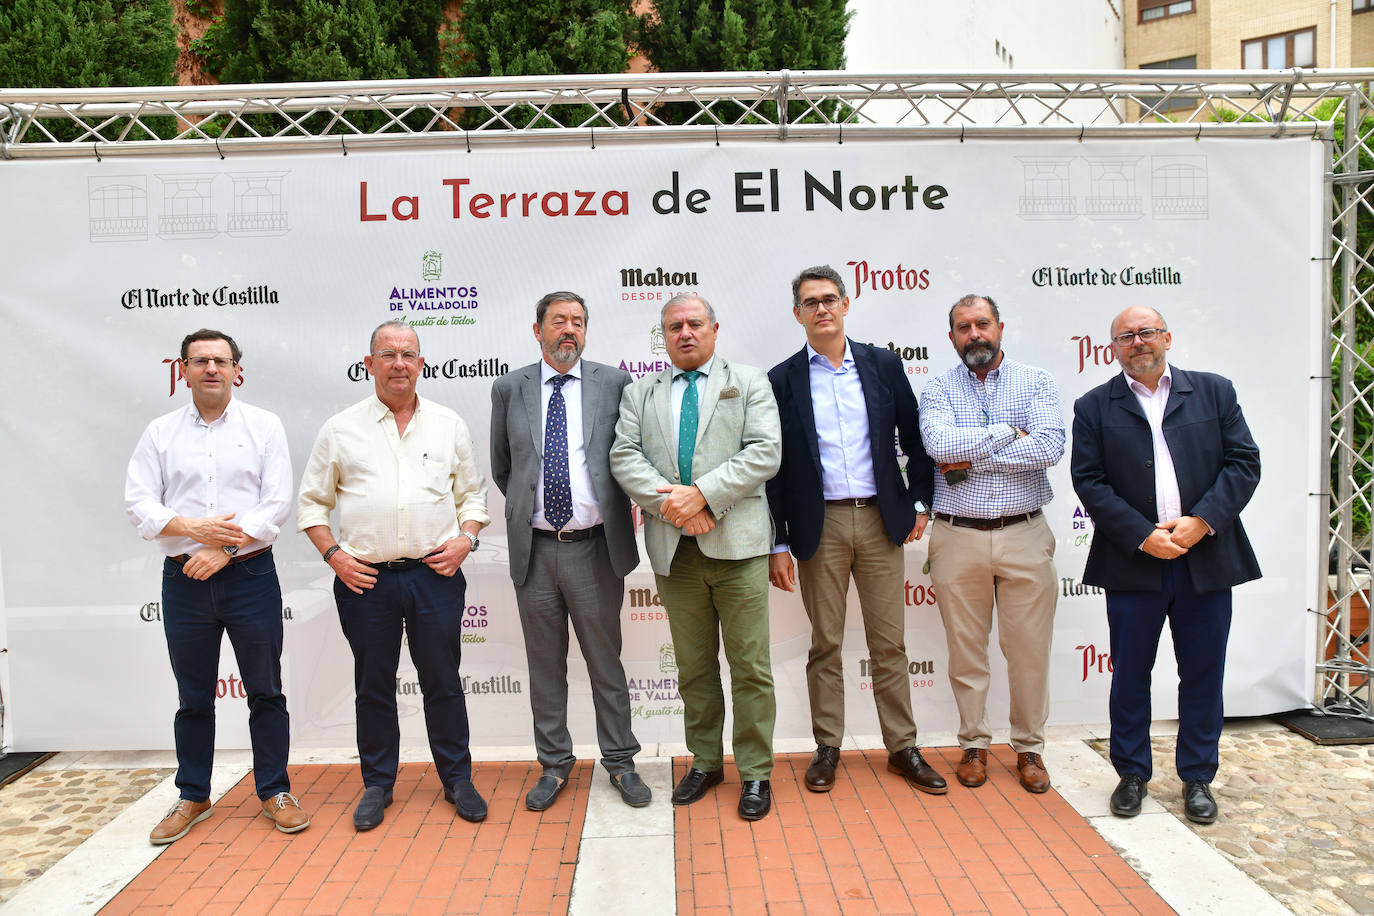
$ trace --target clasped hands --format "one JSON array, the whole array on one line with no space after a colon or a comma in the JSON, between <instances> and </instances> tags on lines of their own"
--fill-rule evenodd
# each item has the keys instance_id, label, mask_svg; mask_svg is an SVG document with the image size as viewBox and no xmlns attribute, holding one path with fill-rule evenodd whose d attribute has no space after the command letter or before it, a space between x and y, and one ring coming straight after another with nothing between
<instances>
[{"instance_id":1,"label":"clasped hands","mask_svg":"<svg viewBox=\"0 0 1374 916\"><path fill-rule=\"evenodd\" d=\"M188 537L206 546L195 551L182 567L183 573L193 580L204 581L225 567L233 557L222 549L226 546L245 546L251 539L240 526L231 522L235 512L224 515L202 518L180 518L183 533Z\"/></svg>"},{"instance_id":2,"label":"clasped hands","mask_svg":"<svg viewBox=\"0 0 1374 916\"><path fill-rule=\"evenodd\" d=\"M1182 556L1208 533L1210 529L1207 523L1197 516L1182 516L1169 522L1156 524L1156 528L1146 539L1140 549L1149 555L1164 559L1172 559Z\"/></svg>"},{"instance_id":3,"label":"clasped hands","mask_svg":"<svg viewBox=\"0 0 1374 916\"><path fill-rule=\"evenodd\" d=\"M659 508L659 515L671 524L681 529L684 534L695 536L709 532L715 525L714 517L707 506L705 498L695 485L670 485L657 488L657 492L667 494Z\"/></svg>"}]
</instances>

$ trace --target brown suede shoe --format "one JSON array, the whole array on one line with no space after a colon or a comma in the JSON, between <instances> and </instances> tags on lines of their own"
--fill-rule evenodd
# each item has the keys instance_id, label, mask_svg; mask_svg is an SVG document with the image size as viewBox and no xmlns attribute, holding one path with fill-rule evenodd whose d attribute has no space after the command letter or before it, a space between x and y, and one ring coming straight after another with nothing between
<instances>
[{"instance_id":1,"label":"brown suede shoe","mask_svg":"<svg viewBox=\"0 0 1374 916\"><path fill-rule=\"evenodd\" d=\"M149 840L152 845L167 845L185 836L193 825L209 817L213 806L209 800L196 802L180 798L150 833Z\"/></svg>"},{"instance_id":2,"label":"brown suede shoe","mask_svg":"<svg viewBox=\"0 0 1374 916\"><path fill-rule=\"evenodd\" d=\"M972 788L982 786L987 780L986 762L987 756L987 749L970 747L964 749L962 760L956 765L955 772L957 780L964 786Z\"/></svg>"},{"instance_id":3,"label":"brown suede shoe","mask_svg":"<svg viewBox=\"0 0 1374 916\"><path fill-rule=\"evenodd\" d=\"M1050 787L1050 777L1039 754L1032 752L1018 753L1017 764L1020 775L1020 783L1029 793L1040 794L1046 792Z\"/></svg>"},{"instance_id":4,"label":"brown suede shoe","mask_svg":"<svg viewBox=\"0 0 1374 916\"><path fill-rule=\"evenodd\" d=\"M829 792L834 788L836 768L839 760L839 748L825 745L818 745L804 776L804 782L807 789L814 792Z\"/></svg>"},{"instance_id":5,"label":"brown suede shoe","mask_svg":"<svg viewBox=\"0 0 1374 916\"><path fill-rule=\"evenodd\" d=\"M274 822L279 831L290 834L303 830L310 825L310 816L302 810L296 797L289 793L283 792L262 801L262 814Z\"/></svg>"}]
</instances>

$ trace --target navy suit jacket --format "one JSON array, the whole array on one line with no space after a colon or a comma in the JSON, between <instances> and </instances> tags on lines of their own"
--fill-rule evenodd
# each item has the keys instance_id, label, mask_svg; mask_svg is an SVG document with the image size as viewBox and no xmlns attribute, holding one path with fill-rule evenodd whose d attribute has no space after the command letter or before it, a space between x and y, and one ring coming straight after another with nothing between
<instances>
[{"instance_id":1,"label":"navy suit jacket","mask_svg":"<svg viewBox=\"0 0 1374 916\"><path fill-rule=\"evenodd\" d=\"M1253 495L1260 478L1260 454L1241 412L1232 383L1220 375L1171 368L1172 384L1161 427L1174 464L1184 514L1200 516L1216 533L1206 535L1184 555L1196 592L1216 591L1261 577L1261 571L1238 515ZM1079 397L1075 404L1071 469L1074 490L1096 526L1083 577L1084 583L1114 590L1161 591L1164 561L1138 550L1157 522L1152 435L1143 410L1122 374Z\"/></svg>"},{"instance_id":2,"label":"navy suit jacket","mask_svg":"<svg viewBox=\"0 0 1374 916\"><path fill-rule=\"evenodd\" d=\"M861 383L869 422L871 450L877 493L877 502L887 531L894 544L904 544L916 521L915 501L919 499L928 507L932 504L934 464L924 449L918 423L918 404L899 357L889 351L850 340L850 347ZM782 462L778 473L766 486L777 543L786 543L798 560L809 560L817 550L824 521L824 503L821 462L810 387L810 370L806 347L768 371L779 410L782 433ZM894 434L907 458L906 478L898 464Z\"/></svg>"}]
</instances>

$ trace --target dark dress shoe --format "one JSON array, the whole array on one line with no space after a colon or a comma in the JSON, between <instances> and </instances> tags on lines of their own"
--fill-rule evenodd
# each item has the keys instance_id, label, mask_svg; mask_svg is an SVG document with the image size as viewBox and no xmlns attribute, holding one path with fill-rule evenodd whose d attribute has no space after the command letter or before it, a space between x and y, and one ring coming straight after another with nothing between
<instances>
[{"instance_id":1,"label":"dark dress shoe","mask_svg":"<svg viewBox=\"0 0 1374 916\"><path fill-rule=\"evenodd\" d=\"M465 780L456 784L453 789L446 787L444 793L445 800L453 803L459 816L463 819L470 822L481 822L487 817L488 811L486 802L479 794L470 780Z\"/></svg>"},{"instance_id":2,"label":"dark dress shoe","mask_svg":"<svg viewBox=\"0 0 1374 916\"><path fill-rule=\"evenodd\" d=\"M706 790L721 783L724 779L723 768L708 773L692 767L679 783L672 794L671 800L674 805L689 805L701 799L705 794Z\"/></svg>"},{"instance_id":3,"label":"dark dress shoe","mask_svg":"<svg viewBox=\"0 0 1374 916\"><path fill-rule=\"evenodd\" d=\"M364 831L373 829L382 823L384 816L384 808L390 805L393 800L393 790L388 787L373 786L365 788L363 795L354 812L353 820L356 831Z\"/></svg>"},{"instance_id":4,"label":"dark dress shoe","mask_svg":"<svg viewBox=\"0 0 1374 916\"><path fill-rule=\"evenodd\" d=\"M1017 764L1020 782L1024 789L1034 794L1043 794L1050 788L1050 778L1040 754L1033 752L1023 752L1018 754Z\"/></svg>"},{"instance_id":5,"label":"dark dress shoe","mask_svg":"<svg viewBox=\"0 0 1374 916\"><path fill-rule=\"evenodd\" d=\"M543 811L549 808L557 798L566 781L553 774L545 773L539 777L535 784L527 794L526 801L526 808L532 811Z\"/></svg>"},{"instance_id":6,"label":"dark dress shoe","mask_svg":"<svg viewBox=\"0 0 1374 916\"><path fill-rule=\"evenodd\" d=\"M920 791L930 794L946 794L948 790L947 782L929 765L925 762L917 748L913 746L890 754L888 761L888 769L905 777Z\"/></svg>"},{"instance_id":7,"label":"dark dress shoe","mask_svg":"<svg viewBox=\"0 0 1374 916\"><path fill-rule=\"evenodd\" d=\"M652 792L635 771L628 771L617 776L613 774L609 777L611 784L617 788L624 802L631 807L645 807L651 802Z\"/></svg>"},{"instance_id":8,"label":"dark dress shoe","mask_svg":"<svg viewBox=\"0 0 1374 916\"><path fill-rule=\"evenodd\" d=\"M738 813L744 819L752 821L761 819L768 814L771 808L771 789L769 780L747 780L742 782L740 799L738 806Z\"/></svg>"},{"instance_id":9,"label":"dark dress shoe","mask_svg":"<svg viewBox=\"0 0 1374 916\"><path fill-rule=\"evenodd\" d=\"M1192 822L1202 824L1211 824L1217 819L1218 813L1217 805L1211 793L1207 782L1200 780L1189 780L1185 783L1184 794L1184 809L1186 817Z\"/></svg>"},{"instance_id":10,"label":"dark dress shoe","mask_svg":"<svg viewBox=\"0 0 1374 916\"><path fill-rule=\"evenodd\" d=\"M832 790L835 784L835 774L840 752L839 748L819 744L805 773L804 781L806 788L814 792L828 792Z\"/></svg>"},{"instance_id":11,"label":"dark dress shoe","mask_svg":"<svg viewBox=\"0 0 1374 916\"><path fill-rule=\"evenodd\" d=\"M1113 814L1122 817L1134 817L1140 813L1143 798L1149 794L1144 780L1140 776L1131 774L1122 777L1111 796L1110 803L1110 809Z\"/></svg>"}]
</instances>

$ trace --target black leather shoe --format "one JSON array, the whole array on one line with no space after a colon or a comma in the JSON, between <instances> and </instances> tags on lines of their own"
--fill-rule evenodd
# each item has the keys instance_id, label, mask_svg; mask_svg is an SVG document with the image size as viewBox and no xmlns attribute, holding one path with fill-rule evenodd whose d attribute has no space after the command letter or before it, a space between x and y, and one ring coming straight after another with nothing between
<instances>
[{"instance_id":1,"label":"black leather shoe","mask_svg":"<svg viewBox=\"0 0 1374 916\"><path fill-rule=\"evenodd\" d=\"M611 784L617 788L624 802L631 807L644 807L650 803L652 796L651 790L634 770L618 775L611 774L610 779Z\"/></svg>"},{"instance_id":2,"label":"black leather shoe","mask_svg":"<svg viewBox=\"0 0 1374 916\"><path fill-rule=\"evenodd\" d=\"M1186 817L1192 822L1202 824L1212 824L1218 817L1218 807L1210 792L1208 783L1201 780L1190 780L1185 783L1184 794L1184 809Z\"/></svg>"},{"instance_id":3,"label":"black leather shoe","mask_svg":"<svg viewBox=\"0 0 1374 916\"><path fill-rule=\"evenodd\" d=\"M804 781L807 789L814 792L828 792L833 789L835 782L835 774L840 752L839 748L819 744L805 773Z\"/></svg>"},{"instance_id":4,"label":"black leather shoe","mask_svg":"<svg viewBox=\"0 0 1374 916\"><path fill-rule=\"evenodd\" d=\"M1111 795L1110 804L1110 809L1113 814L1122 817L1134 817L1140 813L1142 801L1149 794L1145 782L1139 775L1124 775Z\"/></svg>"},{"instance_id":5,"label":"black leather shoe","mask_svg":"<svg viewBox=\"0 0 1374 916\"><path fill-rule=\"evenodd\" d=\"M931 794L945 794L949 791L946 781L925 761L915 746L900 750L889 755L888 769L905 777L919 790Z\"/></svg>"},{"instance_id":6,"label":"black leather shoe","mask_svg":"<svg viewBox=\"0 0 1374 916\"><path fill-rule=\"evenodd\" d=\"M671 800L674 805L689 805L701 799L705 794L706 790L721 783L724 779L723 768L708 773L692 767L679 783L673 792Z\"/></svg>"},{"instance_id":7,"label":"black leather shoe","mask_svg":"<svg viewBox=\"0 0 1374 916\"><path fill-rule=\"evenodd\" d=\"M738 806L738 813L743 819L752 821L761 819L768 814L771 808L771 789L769 780L747 780L742 782L740 799Z\"/></svg>"},{"instance_id":8,"label":"black leather shoe","mask_svg":"<svg viewBox=\"0 0 1374 916\"><path fill-rule=\"evenodd\" d=\"M557 798L566 781L553 774L546 773L541 775L535 784L527 794L526 801L526 808L532 811L543 811L549 808Z\"/></svg>"},{"instance_id":9,"label":"black leather shoe","mask_svg":"<svg viewBox=\"0 0 1374 916\"><path fill-rule=\"evenodd\" d=\"M384 808L390 805L393 800L393 789L377 786L365 787L363 795L355 810L353 818L355 829L359 831L371 830L381 824L384 818Z\"/></svg>"},{"instance_id":10,"label":"black leather shoe","mask_svg":"<svg viewBox=\"0 0 1374 916\"><path fill-rule=\"evenodd\" d=\"M445 800L454 804L458 815L463 819L470 822L479 822L485 819L488 813L486 802L479 794L470 780L465 780L456 784L454 788L445 787L444 794Z\"/></svg>"}]
</instances>

